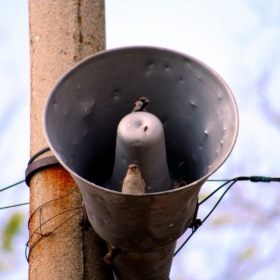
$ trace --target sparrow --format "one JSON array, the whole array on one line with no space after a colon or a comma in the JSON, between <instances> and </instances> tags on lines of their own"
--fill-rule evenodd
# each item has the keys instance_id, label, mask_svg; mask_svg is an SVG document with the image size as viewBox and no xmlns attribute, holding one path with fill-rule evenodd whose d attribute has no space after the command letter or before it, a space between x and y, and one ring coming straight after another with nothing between
<instances>
[{"instance_id":1,"label":"sparrow","mask_svg":"<svg viewBox=\"0 0 280 280\"><path fill-rule=\"evenodd\" d=\"M173 189L177 189L187 185L189 183L186 181L180 180L182 181L176 182L174 184Z\"/></svg>"},{"instance_id":2,"label":"sparrow","mask_svg":"<svg viewBox=\"0 0 280 280\"><path fill-rule=\"evenodd\" d=\"M146 107L150 101L149 102L148 98L144 97L140 97L136 100L133 111L131 112L147 111L146 108Z\"/></svg>"},{"instance_id":3,"label":"sparrow","mask_svg":"<svg viewBox=\"0 0 280 280\"><path fill-rule=\"evenodd\" d=\"M110 265L112 264L114 259L119 252L119 249L114 246L110 244L109 243L110 248L111 248L108 253L104 256L103 261L108 264Z\"/></svg>"},{"instance_id":4,"label":"sparrow","mask_svg":"<svg viewBox=\"0 0 280 280\"><path fill-rule=\"evenodd\" d=\"M125 179L124 177L122 188L122 192L128 194L141 194L145 193L145 185L146 185L141 175L141 172L139 168L136 164L130 164L128 167L127 173Z\"/></svg>"}]
</instances>

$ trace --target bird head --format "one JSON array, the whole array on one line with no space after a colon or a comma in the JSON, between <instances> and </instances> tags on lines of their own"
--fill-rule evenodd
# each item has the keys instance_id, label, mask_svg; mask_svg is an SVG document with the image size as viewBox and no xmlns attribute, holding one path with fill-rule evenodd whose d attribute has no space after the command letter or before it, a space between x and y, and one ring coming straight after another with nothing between
<instances>
[{"instance_id":1,"label":"bird head","mask_svg":"<svg viewBox=\"0 0 280 280\"><path fill-rule=\"evenodd\" d=\"M128 170L127 174L134 175L140 175L141 173L139 167L135 164L131 164L128 166Z\"/></svg>"},{"instance_id":2,"label":"bird head","mask_svg":"<svg viewBox=\"0 0 280 280\"><path fill-rule=\"evenodd\" d=\"M140 97L136 100L135 105L133 111L134 112L142 111L146 111L145 107L150 103L148 102L150 102L148 98L144 97Z\"/></svg>"}]
</instances>

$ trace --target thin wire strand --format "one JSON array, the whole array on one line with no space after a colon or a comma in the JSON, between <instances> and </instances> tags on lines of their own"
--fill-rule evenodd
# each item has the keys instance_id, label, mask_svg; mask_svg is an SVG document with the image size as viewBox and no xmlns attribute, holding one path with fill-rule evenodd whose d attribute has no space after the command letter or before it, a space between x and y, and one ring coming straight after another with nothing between
<instances>
[{"instance_id":1,"label":"thin wire strand","mask_svg":"<svg viewBox=\"0 0 280 280\"><path fill-rule=\"evenodd\" d=\"M236 179L231 179L229 180L220 186L211 193L205 198L200 202L199 203L200 206L202 204L209 199L211 197L222 188L231 182L235 180Z\"/></svg>"},{"instance_id":2,"label":"thin wire strand","mask_svg":"<svg viewBox=\"0 0 280 280\"><path fill-rule=\"evenodd\" d=\"M69 195L74 192L74 191L78 189L78 187L75 187L75 188L70 191L70 192L66 194L56 198L45 203L36 208L32 213L29 218L28 223L28 228L31 220L31 219L36 212L48 204L55 201L59 199L61 199Z\"/></svg>"},{"instance_id":3,"label":"thin wire strand","mask_svg":"<svg viewBox=\"0 0 280 280\"><path fill-rule=\"evenodd\" d=\"M37 240L35 242L30 248L29 245L30 238L26 244L25 252L25 256L28 263L29 261L29 257L31 253L38 243L43 239L50 236L51 235L57 230L64 224L71 219L77 215L81 213L79 211L68 218L64 221L51 232L46 233L48 234L43 235ZM29 247L29 252L27 252L27 250ZM73 210L72 208L71 210Z\"/></svg>"},{"instance_id":4,"label":"thin wire strand","mask_svg":"<svg viewBox=\"0 0 280 280\"><path fill-rule=\"evenodd\" d=\"M214 206L204 219L202 220L202 224L206 221L213 212L217 207L225 195L229 190L238 180L235 180L231 182L231 183L224 192L218 200Z\"/></svg>"},{"instance_id":5,"label":"thin wire strand","mask_svg":"<svg viewBox=\"0 0 280 280\"><path fill-rule=\"evenodd\" d=\"M46 235L42 233L42 226L46 224L46 223L59 216L68 212L79 209L82 209L82 207L73 207L75 208L68 209L53 216L42 223L41 222L41 218L40 220L40 224L33 232L30 236L28 243L35 234L36 233L42 235ZM37 230L39 230L40 228L40 233L37 232Z\"/></svg>"},{"instance_id":6,"label":"thin wire strand","mask_svg":"<svg viewBox=\"0 0 280 280\"><path fill-rule=\"evenodd\" d=\"M36 153L29 159L28 164L29 165L33 162L35 158L36 158L42 154L48 151L50 151L50 148L48 147L45 148Z\"/></svg>"},{"instance_id":7,"label":"thin wire strand","mask_svg":"<svg viewBox=\"0 0 280 280\"><path fill-rule=\"evenodd\" d=\"M230 180L231 182L231 183L227 188L219 199L211 210L203 220L202 219L201 225L206 221L216 208L218 206L222 199L232 186L239 180L236 179ZM193 231L183 243L177 250L174 254L174 257L178 254L180 250L181 250L194 234L197 230L197 229ZM223 184L223 186L225 185L227 184ZM229 183L228 181L227 183Z\"/></svg>"},{"instance_id":8,"label":"thin wire strand","mask_svg":"<svg viewBox=\"0 0 280 280\"><path fill-rule=\"evenodd\" d=\"M183 243L177 250L174 254L174 256L173 256L174 258L185 245L187 243L197 230L196 230L194 231L193 231Z\"/></svg>"},{"instance_id":9,"label":"thin wire strand","mask_svg":"<svg viewBox=\"0 0 280 280\"><path fill-rule=\"evenodd\" d=\"M24 180L22 180L18 182L4 188L0 189L0 192L4 191L8 189L16 186L26 181Z\"/></svg>"},{"instance_id":10,"label":"thin wire strand","mask_svg":"<svg viewBox=\"0 0 280 280\"><path fill-rule=\"evenodd\" d=\"M28 202L24 203L18 204L2 207L0 207L0 210L11 208L20 206L27 205L30 203Z\"/></svg>"},{"instance_id":11,"label":"thin wire strand","mask_svg":"<svg viewBox=\"0 0 280 280\"><path fill-rule=\"evenodd\" d=\"M205 181L209 182L224 182L232 180L230 179L209 179Z\"/></svg>"},{"instance_id":12,"label":"thin wire strand","mask_svg":"<svg viewBox=\"0 0 280 280\"><path fill-rule=\"evenodd\" d=\"M27 261L28 261L30 253L34 247L39 242L44 238L49 236L66 222L73 217L79 214L78 212L67 219L50 233L44 234L42 232L42 225L43 225L52 219L69 211L81 208L79 207L73 208L60 213L47 220L43 223L41 223L41 212L42 208L48 204L57 200L65 197L69 195L79 187L76 187L68 193L62 196L58 197L43 204L37 208L33 211L29 218L28 225L29 226L31 219L36 212L40 209L40 225L33 233L26 244L26 253L25 253ZM242 181L247 180L253 182L263 182L267 183L272 182L280 182L280 178L274 178L262 176L252 176L248 177L244 176L240 176L232 179L210 179L206 182L226 182L220 186L200 202L199 201L199 205L203 204L206 201L221 189L225 186L230 183L230 184L218 200L214 206L201 223L201 225L206 221L216 208L230 188L238 181ZM32 246L29 251L28 257L27 254L27 248L29 247L28 243L34 235L34 233L42 235ZM184 246L187 243L197 230L198 228L193 231L178 249L174 254L174 258ZM28 163L29 166L34 159L45 152L49 151L50 149L48 146L31 157ZM20 184L26 181L22 180L9 186L4 188L0 189L0 192L7 190ZM27 202L25 203L18 204L2 207L0 207L0 210L5 209L21 206L30 204ZM39 228L41 233L36 232Z\"/></svg>"},{"instance_id":13,"label":"thin wire strand","mask_svg":"<svg viewBox=\"0 0 280 280\"><path fill-rule=\"evenodd\" d=\"M249 176L251 177L245 176L241 176L229 180L227 181L215 190L198 204L200 205L202 204L211 197L223 187L229 184L230 182L230 184L227 188L223 193L214 206L211 210L201 222L200 226L206 221L216 208L226 194L236 182L241 181L250 181L255 183L260 182L265 183L276 182L280 182L280 178L276 177L276 178L261 176ZM178 249L174 254L174 258L178 253L184 246L189 240L197 230L198 228L193 231ZM215 180L210 180L213 181Z\"/></svg>"}]
</instances>

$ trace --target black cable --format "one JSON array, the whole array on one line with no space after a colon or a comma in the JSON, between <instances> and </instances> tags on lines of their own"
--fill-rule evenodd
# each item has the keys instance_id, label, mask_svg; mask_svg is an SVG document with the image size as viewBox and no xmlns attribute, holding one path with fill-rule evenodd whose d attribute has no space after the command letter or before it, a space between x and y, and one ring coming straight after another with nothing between
<instances>
[{"instance_id":1,"label":"black cable","mask_svg":"<svg viewBox=\"0 0 280 280\"><path fill-rule=\"evenodd\" d=\"M29 257L32 251L40 241L44 238L48 237L54 233L57 230L64 224L75 216L76 216L81 213L79 212L78 212L69 217L65 220L63 222L50 232L48 232L45 234L39 234L42 236L39 239L34 242L30 248L29 244L30 238L26 244L25 252L25 256L28 263L29 261ZM29 251L27 253L27 251L29 247ZM67 211L74 210L72 209L71 209ZM51 220L52 218L48 219ZM81 208L80 206L79 208ZM59 213L58 215L60 215ZM35 231L34 233L36 233Z\"/></svg>"},{"instance_id":2,"label":"black cable","mask_svg":"<svg viewBox=\"0 0 280 280\"><path fill-rule=\"evenodd\" d=\"M28 203L30 202L26 202L26 203L17 204L3 207L0 207L0 210L10 208L21 206L30 204Z\"/></svg>"},{"instance_id":3,"label":"black cable","mask_svg":"<svg viewBox=\"0 0 280 280\"><path fill-rule=\"evenodd\" d=\"M36 158L42 154L50 150L50 148L48 147L45 148L36 153L29 159L28 164L29 165L33 162L35 158Z\"/></svg>"},{"instance_id":4,"label":"black cable","mask_svg":"<svg viewBox=\"0 0 280 280\"><path fill-rule=\"evenodd\" d=\"M229 183L235 180L236 179L231 179L229 180L216 189L205 198L200 202L199 203L200 206L202 204L211 197L222 188Z\"/></svg>"},{"instance_id":5,"label":"black cable","mask_svg":"<svg viewBox=\"0 0 280 280\"><path fill-rule=\"evenodd\" d=\"M223 182L231 180L229 179L209 179L205 181L209 182Z\"/></svg>"},{"instance_id":6,"label":"black cable","mask_svg":"<svg viewBox=\"0 0 280 280\"><path fill-rule=\"evenodd\" d=\"M228 184L230 183L230 184L224 192L211 210L203 220L200 225L201 225L206 221L216 208L221 201L222 199L232 186L238 181L245 181L245 180L253 182L263 182L268 183L273 181L276 182L280 182L280 178L276 178L261 176L241 176L228 180L222 179L218 179L206 180L212 182L227 181L211 193L204 199L200 202L199 201L199 205L203 204L206 201L222 188ZM44 153L50 150L50 148L46 147L32 156L28 162L29 166L35 158ZM197 230L198 228L193 231L178 249L174 254L175 257ZM22 180L18 182L2 189L0 189L0 192L4 191L15 186L25 182L25 180ZM28 201L27 203L23 203L4 207L1 207L0 210L15 207L29 204ZM31 218L36 211L40 209L44 206L50 202L48 202L35 209L35 210L31 215L29 219L29 223ZM68 195L73 192L76 188L72 190L67 194L61 197L55 199L51 201L53 201Z\"/></svg>"},{"instance_id":7,"label":"black cable","mask_svg":"<svg viewBox=\"0 0 280 280\"><path fill-rule=\"evenodd\" d=\"M206 221L216 208L221 201L224 196L228 191L228 190L239 180L233 179L228 182L227 182L218 188L219 189L223 186L231 182L231 183L227 188L219 199L211 210L207 215L201 222L201 225ZM174 254L174 258L179 252L185 245L194 234L197 230L197 229L193 231L183 243L176 251ZM213 191L216 192L217 190ZM212 197L212 194L211 195Z\"/></svg>"},{"instance_id":8,"label":"black cable","mask_svg":"<svg viewBox=\"0 0 280 280\"><path fill-rule=\"evenodd\" d=\"M238 180L235 180L231 182L231 183L224 192L218 200L214 206L204 219L202 220L202 224L204 223L213 212L221 201L222 199L229 190Z\"/></svg>"},{"instance_id":9,"label":"black cable","mask_svg":"<svg viewBox=\"0 0 280 280\"><path fill-rule=\"evenodd\" d=\"M8 189L18 185L26 181L24 180L22 180L9 186L2 189L0 189L0 192L4 191Z\"/></svg>"},{"instance_id":10,"label":"black cable","mask_svg":"<svg viewBox=\"0 0 280 280\"><path fill-rule=\"evenodd\" d=\"M261 182L268 183L273 181L276 182L280 182L280 178L267 177L263 176L241 176L228 180L214 191L199 203L200 206L202 204L211 197L223 187L229 183L235 180L240 181L246 181L257 182ZM213 182L215 181L219 181L219 180L208 180ZM225 180L221 180L220 181L224 181Z\"/></svg>"},{"instance_id":11,"label":"black cable","mask_svg":"<svg viewBox=\"0 0 280 280\"><path fill-rule=\"evenodd\" d=\"M280 182L280 178L267 177L263 176L241 176L229 180L227 181L215 190L199 203L200 206L203 203L211 197L218 191L223 187L230 183L230 184L227 188L223 193L214 206L211 210L201 222L200 226L206 221L216 208L221 201L225 195L236 182L241 181L246 181L244 180L250 181L255 183L258 182L270 183L271 182ZM198 228L192 232L174 254L174 258L179 252L185 245L197 230Z\"/></svg>"},{"instance_id":12,"label":"black cable","mask_svg":"<svg viewBox=\"0 0 280 280\"><path fill-rule=\"evenodd\" d=\"M35 209L31 214L28 221L28 228L31 220L31 219L36 212L46 206L46 205L55 201L63 198L66 197L72 193L76 190L78 189L78 187L74 187L73 189L64 195L57 197L51 200L46 202Z\"/></svg>"},{"instance_id":13,"label":"black cable","mask_svg":"<svg viewBox=\"0 0 280 280\"><path fill-rule=\"evenodd\" d=\"M176 251L173 256L174 258L179 252L185 245L194 234L196 231L197 230L194 230L183 243Z\"/></svg>"}]
</instances>

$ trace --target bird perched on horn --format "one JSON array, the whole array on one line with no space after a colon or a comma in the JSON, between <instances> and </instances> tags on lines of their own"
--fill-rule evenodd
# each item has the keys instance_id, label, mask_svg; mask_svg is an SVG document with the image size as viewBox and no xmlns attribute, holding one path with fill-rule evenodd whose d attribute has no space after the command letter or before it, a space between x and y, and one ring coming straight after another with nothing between
<instances>
[{"instance_id":1,"label":"bird perched on horn","mask_svg":"<svg viewBox=\"0 0 280 280\"><path fill-rule=\"evenodd\" d=\"M150 101L149 102L148 98L144 97L140 97L136 100L133 111L131 112L134 112L147 111L146 107L149 103Z\"/></svg>"},{"instance_id":2,"label":"bird perched on horn","mask_svg":"<svg viewBox=\"0 0 280 280\"><path fill-rule=\"evenodd\" d=\"M141 172L139 168L136 164L130 164L128 167L127 173L126 176L123 181L122 189L122 193L131 194L141 194L145 193L145 183L141 175Z\"/></svg>"}]
</instances>

